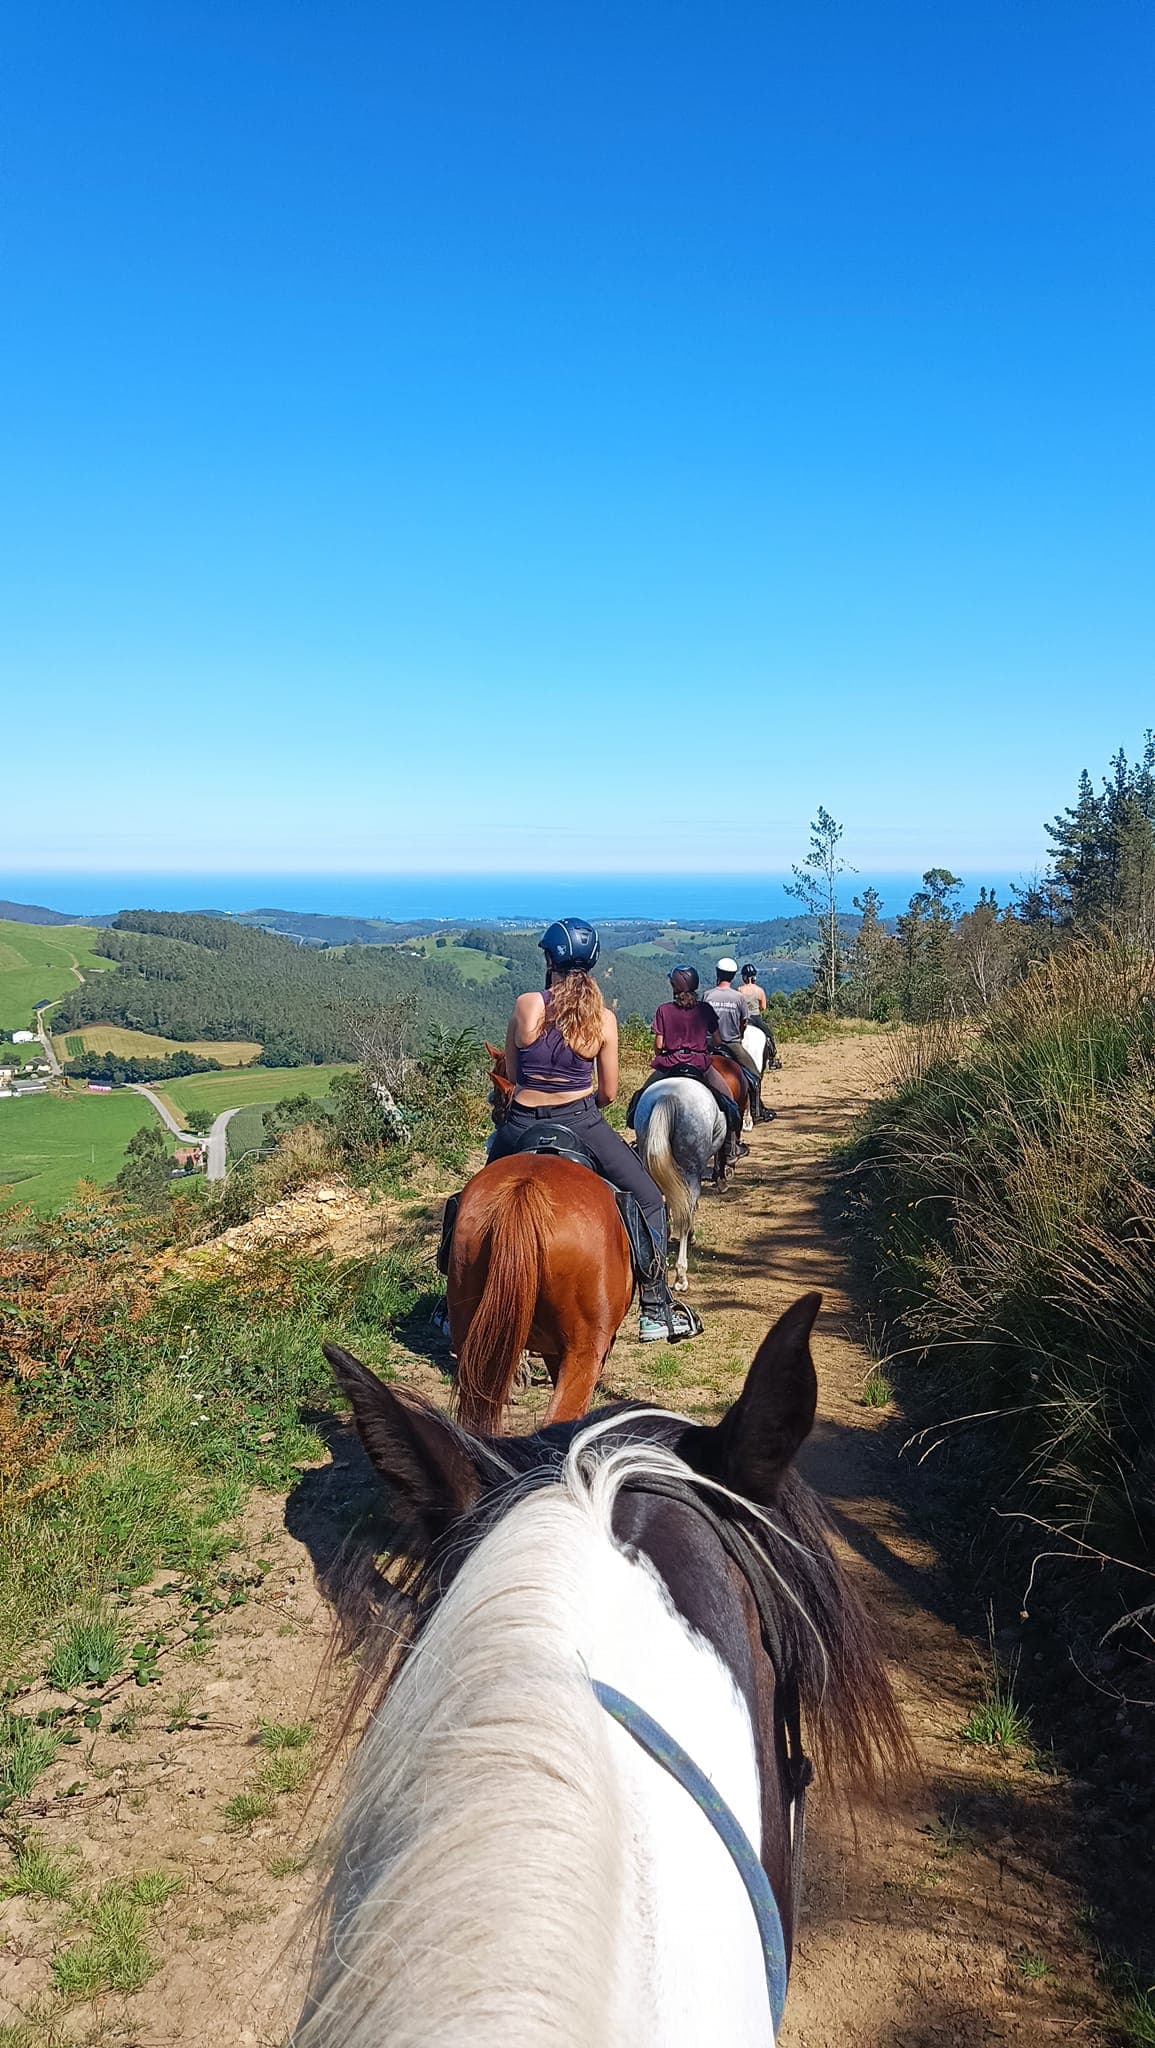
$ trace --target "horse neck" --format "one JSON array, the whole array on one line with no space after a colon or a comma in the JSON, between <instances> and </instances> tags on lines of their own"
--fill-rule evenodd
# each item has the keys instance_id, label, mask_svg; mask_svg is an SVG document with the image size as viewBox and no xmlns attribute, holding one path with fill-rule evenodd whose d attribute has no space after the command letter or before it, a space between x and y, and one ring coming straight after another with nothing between
<instances>
[{"instance_id":1,"label":"horse neck","mask_svg":"<svg viewBox=\"0 0 1155 2048\"><path fill-rule=\"evenodd\" d=\"M331 1939L298 2048L425 2048L432 2042L487 2048L576 2048L687 2044L711 2037L746 2044L768 2040L763 1964L749 1903L727 1854L691 1800L600 1709L588 1681L594 1675L639 1701L699 1762L758 1843L760 1785L749 1713L720 1657L678 1617L654 1569L613 1543L606 1519L559 1484L532 1493L507 1513L463 1568L372 1724L359 1753L336 1846Z\"/></svg>"}]
</instances>

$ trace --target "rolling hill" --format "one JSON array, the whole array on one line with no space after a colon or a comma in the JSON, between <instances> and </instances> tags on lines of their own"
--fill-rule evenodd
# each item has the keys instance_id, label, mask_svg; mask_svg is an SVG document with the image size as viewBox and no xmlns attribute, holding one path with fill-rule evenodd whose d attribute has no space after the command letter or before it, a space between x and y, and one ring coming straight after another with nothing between
<instances>
[{"instance_id":1,"label":"rolling hill","mask_svg":"<svg viewBox=\"0 0 1155 2048\"><path fill-rule=\"evenodd\" d=\"M0 920L0 1034L32 1028L34 1005L55 999L78 987L77 973L98 975L110 965L92 949L103 934L92 927L76 925L39 926L27 921Z\"/></svg>"}]
</instances>

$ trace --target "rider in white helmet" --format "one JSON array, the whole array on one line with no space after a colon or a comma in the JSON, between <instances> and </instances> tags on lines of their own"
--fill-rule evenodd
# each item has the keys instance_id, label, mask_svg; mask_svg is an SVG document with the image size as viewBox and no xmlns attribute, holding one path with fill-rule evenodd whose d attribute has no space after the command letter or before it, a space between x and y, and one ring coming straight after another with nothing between
<instances>
[{"instance_id":1,"label":"rider in white helmet","mask_svg":"<svg viewBox=\"0 0 1155 2048\"><path fill-rule=\"evenodd\" d=\"M719 1049L743 1070L747 1080L751 1111L754 1121L761 1121L763 1116L760 1099L760 1074L756 1064L743 1045L742 1036L747 1020L746 1008L732 981L739 971L737 961L725 955L716 964L717 984L703 999L718 1019Z\"/></svg>"}]
</instances>

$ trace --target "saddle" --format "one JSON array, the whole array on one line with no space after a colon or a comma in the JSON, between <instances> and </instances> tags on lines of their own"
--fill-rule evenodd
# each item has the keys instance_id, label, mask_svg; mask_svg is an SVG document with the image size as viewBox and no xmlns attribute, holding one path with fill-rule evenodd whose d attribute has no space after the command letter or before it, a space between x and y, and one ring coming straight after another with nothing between
<instances>
[{"instance_id":1,"label":"saddle","mask_svg":"<svg viewBox=\"0 0 1155 2048\"><path fill-rule=\"evenodd\" d=\"M571 1128L561 1123L543 1120L531 1126L508 1157L526 1154L562 1158L606 1178L597 1160ZM613 1188L616 1205L627 1237L635 1278L643 1284L664 1274L664 1262L635 1196L628 1190ZM448 1273L453 1236L460 1197L455 1194L447 1200L443 1216L441 1239L436 1259L437 1268L443 1275Z\"/></svg>"},{"instance_id":2,"label":"saddle","mask_svg":"<svg viewBox=\"0 0 1155 2048\"><path fill-rule=\"evenodd\" d=\"M573 1130L559 1121L542 1120L530 1126L514 1149L514 1155L529 1154L542 1154L566 1159L597 1173L601 1172L598 1163Z\"/></svg>"}]
</instances>

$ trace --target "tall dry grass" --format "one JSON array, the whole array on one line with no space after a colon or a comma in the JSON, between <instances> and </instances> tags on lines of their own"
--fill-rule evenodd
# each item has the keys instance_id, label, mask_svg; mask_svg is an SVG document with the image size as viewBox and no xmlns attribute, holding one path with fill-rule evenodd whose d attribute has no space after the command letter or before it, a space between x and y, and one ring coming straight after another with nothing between
<instances>
[{"instance_id":1,"label":"tall dry grass","mask_svg":"<svg viewBox=\"0 0 1155 2048\"><path fill-rule=\"evenodd\" d=\"M976 1026L938 1023L895 1043L891 1094L870 1114L860 1150L859 1184L882 1282L898 1309L911 1346L947 1367L958 1410L1002 1409L1043 1513L1071 1534L1136 1561L1155 1555L1155 959L1146 951L1105 943L1068 946L1016 987Z\"/></svg>"}]
</instances>

